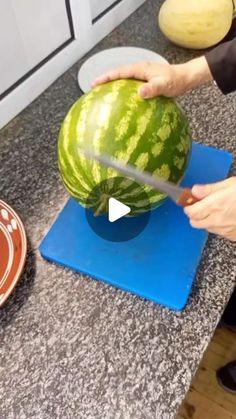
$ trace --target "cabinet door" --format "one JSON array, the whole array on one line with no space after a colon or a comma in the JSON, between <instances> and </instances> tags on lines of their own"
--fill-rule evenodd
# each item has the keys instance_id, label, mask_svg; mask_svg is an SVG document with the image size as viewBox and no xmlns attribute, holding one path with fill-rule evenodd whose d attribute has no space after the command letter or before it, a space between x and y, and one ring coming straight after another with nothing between
<instances>
[{"instance_id":1,"label":"cabinet door","mask_svg":"<svg viewBox=\"0 0 236 419\"><path fill-rule=\"evenodd\" d=\"M65 71L132 13L147 0L0 0L0 26L1 30L0 47L0 128L27 106Z\"/></svg>"},{"instance_id":2,"label":"cabinet door","mask_svg":"<svg viewBox=\"0 0 236 419\"><path fill-rule=\"evenodd\" d=\"M71 36L70 27L65 0L14 0L8 1L4 0L0 0L0 23L1 31L4 35L0 40L1 71L0 84L0 96L19 80L66 42Z\"/></svg>"},{"instance_id":3,"label":"cabinet door","mask_svg":"<svg viewBox=\"0 0 236 419\"><path fill-rule=\"evenodd\" d=\"M90 0L91 6L91 15L93 20L99 15L103 12L109 7L115 3L118 3L117 0Z\"/></svg>"}]
</instances>

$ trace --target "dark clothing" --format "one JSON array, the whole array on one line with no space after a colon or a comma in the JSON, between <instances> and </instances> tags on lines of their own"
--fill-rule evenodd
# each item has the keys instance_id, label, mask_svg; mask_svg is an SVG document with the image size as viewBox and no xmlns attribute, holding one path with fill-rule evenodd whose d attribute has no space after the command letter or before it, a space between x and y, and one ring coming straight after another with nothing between
<instances>
[{"instance_id":1,"label":"dark clothing","mask_svg":"<svg viewBox=\"0 0 236 419\"><path fill-rule=\"evenodd\" d=\"M216 375L218 382L223 389L230 392L231 393L236 394L236 361L233 361L218 369Z\"/></svg>"},{"instance_id":2,"label":"dark clothing","mask_svg":"<svg viewBox=\"0 0 236 419\"><path fill-rule=\"evenodd\" d=\"M232 40L219 45L210 51L205 54L206 59L210 68L212 75L220 90L225 94L227 94L235 90L236 90L236 37Z\"/></svg>"},{"instance_id":3,"label":"dark clothing","mask_svg":"<svg viewBox=\"0 0 236 419\"><path fill-rule=\"evenodd\" d=\"M236 90L236 37L230 41L222 43L215 48L205 54L212 76L222 93L227 94ZM236 360L217 370L216 376L220 385L226 390L236 395ZM223 314L222 319L226 325L236 331L236 289L235 289Z\"/></svg>"},{"instance_id":4,"label":"dark clothing","mask_svg":"<svg viewBox=\"0 0 236 419\"><path fill-rule=\"evenodd\" d=\"M206 53L205 57L207 61L214 79L218 86L224 94L226 94L236 90L236 36L235 38L227 42L222 43L210 51ZM233 294L224 313L223 318L226 324L232 326L236 326L236 288Z\"/></svg>"},{"instance_id":5,"label":"dark clothing","mask_svg":"<svg viewBox=\"0 0 236 419\"><path fill-rule=\"evenodd\" d=\"M224 312L222 319L225 324L230 327L236 327L236 287Z\"/></svg>"},{"instance_id":6,"label":"dark clothing","mask_svg":"<svg viewBox=\"0 0 236 419\"><path fill-rule=\"evenodd\" d=\"M213 77L218 86L224 94L226 94L236 90L236 37L231 40L227 42L222 43L213 49L211 51L207 52L205 56L211 71ZM232 327L236 327L236 289L235 289L227 306L223 315L223 320L225 324Z\"/></svg>"},{"instance_id":7,"label":"dark clothing","mask_svg":"<svg viewBox=\"0 0 236 419\"><path fill-rule=\"evenodd\" d=\"M235 361L230 362L217 370L216 375L218 382L225 390L230 392L236 395L236 359ZM223 325L225 325L233 331L236 332L236 289L235 289L224 312L222 317Z\"/></svg>"}]
</instances>

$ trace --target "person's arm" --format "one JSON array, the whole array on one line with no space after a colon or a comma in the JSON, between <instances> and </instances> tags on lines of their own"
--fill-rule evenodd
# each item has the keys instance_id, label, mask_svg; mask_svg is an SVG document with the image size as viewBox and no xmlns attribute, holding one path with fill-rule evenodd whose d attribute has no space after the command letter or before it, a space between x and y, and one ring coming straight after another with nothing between
<instances>
[{"instance_id":1,"label":"person's arm","mask_svg":"<svg viewBox=\"0 0 236 419\"><path fill-rule=\"evenodd\" d=\"M153 62L143 62L132 65L123 66L110 71L100 76L93 82L93 86L113 80L123 78L135 78L147 82L140 88L140 95L145 98L153 97L158 95L173 96L177 96L185 93L210 81L215 80L220 90L225 94L229 93L236 90L236 38L231 41L221 44L205 54L204 56L194 59L182 64L161 64Z\"/></svg>"},{"instance_id":2,"label":"person's arm","mask_svg":"<svg viewBox=\"0 0 236 419\"><path fill-rule=\"evenodd\" d=\"M231 41L221 44L205 54L206 60L210 69L212 75L220 90L225 94L227 94L235 90L236 90L236 38Z\"/></svg>"},{"instance_id":3,"label":"person's arm","mask_svg":"<svg viewBox=\"0 0 236 419\"><path fill-rule=\"evenodd\" d=\"M226 93L236 89L236 41L234 40L228 43L220 45L202 57L178 65L160 64L153 62L145 62L129 66L120 67L109 72L96 79L93 86L113 80L123 78L135 78L146 82L141 86L140 91L141 96L145 98L161 95L170 96L177 96L215 79L216 82L221 90ZM236 241L236 177L232 177L221 182L208 185L195 185L192 190L193 194L201 201L185 208L186 215L190 218L190 222L193 227L206 229L210 232L221 235L231 240Z\"/></svg>"}]
</instances>

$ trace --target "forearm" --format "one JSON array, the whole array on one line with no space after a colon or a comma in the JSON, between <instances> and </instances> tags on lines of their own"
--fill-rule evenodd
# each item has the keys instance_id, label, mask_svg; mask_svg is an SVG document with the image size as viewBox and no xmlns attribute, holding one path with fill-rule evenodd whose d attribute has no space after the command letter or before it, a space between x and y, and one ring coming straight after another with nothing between
<instances>
[{"instance_id":1,"label":"forearm","mask_svg":"<svg viewBox=\"0 0 236 419\"><path fill-rule=\"evenodd\" d=\"M93 86L113 80L124 78L134 78L145 82L139 91L140 95L144 98L149 98L161 95L171 97L178 96L209 82L215 80L222 92L227 93L236 89L236 39L228 43L225 43L206 53L206 55L189 61L183 64L166 64L155 62L143 62L120 67L107 72L94 81Z\"/></svg>"},{"instance_id":2,"label":"forearm","mask_svg":"<svg viewBox=\"0 0 236 419\"><path fill-rule=\"evenodd\" d=\"M231 41L221 44L205 54L204 56L191 60L183 64L175 65L173 67L179 78L184 80L185 90L190 90L200 86L213 80L215 81L221 91L226 94L236 90L236 38Z\"/></svg>"},{"instance_id":3,"label":"forearm","mask_svg":"<svg viewBox=\"0 0 236 419\"><path fill-rule=\"evenodd\" d=\"M206 59L204 56L191 60L183 64L179 64L174 66L178 73L180 78L182 77L185 82L186 90L192 90L213 80L213 77Z\"/></svg>"}]
</instances>

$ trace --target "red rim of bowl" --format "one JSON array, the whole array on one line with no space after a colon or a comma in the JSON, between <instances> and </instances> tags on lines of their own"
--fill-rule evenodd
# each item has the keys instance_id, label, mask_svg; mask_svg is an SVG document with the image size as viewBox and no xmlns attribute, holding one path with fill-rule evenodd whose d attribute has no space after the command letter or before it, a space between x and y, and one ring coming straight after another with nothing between
<instances>
[{"instance_id":1,"label":"red rim of bowl","mask_svg":"<svg viewBox=\"0 0 236 419\"><path fill-rule=\"evenodd\" d=\"M27 250L27 241L25 229L23 223L21 219L15 211L7 204L4 201L0 200L0 210L6 210L13 218L17 222L17 226L19 230L20 238L21 250L20 260L17 266L16 272L14 273L9 285L7 287L2 293L1 291L5 284L9 279L9 277L12 273L13 264L11 262L11 267L2 285L1 283L2 279L0 277L0 307L2 307L14 289L17 283L20 278L24 268L26 260ZM10 231L9 234L12 244L14 244L14 241L10 235ZM16 252L16 251L14 247L13 252L13 258ZM3 233L6 237L6 232L4 229ZM9 236L7 239L9 245Z\"/></svg>"}]
</instances>

